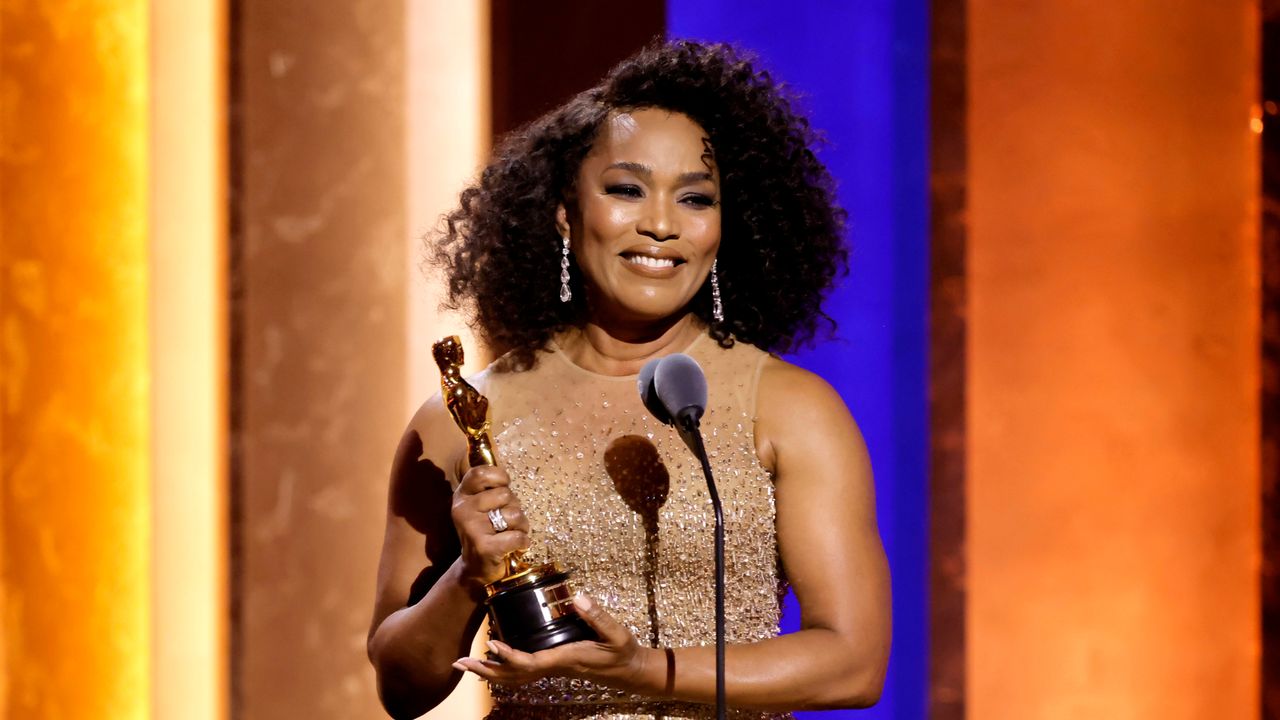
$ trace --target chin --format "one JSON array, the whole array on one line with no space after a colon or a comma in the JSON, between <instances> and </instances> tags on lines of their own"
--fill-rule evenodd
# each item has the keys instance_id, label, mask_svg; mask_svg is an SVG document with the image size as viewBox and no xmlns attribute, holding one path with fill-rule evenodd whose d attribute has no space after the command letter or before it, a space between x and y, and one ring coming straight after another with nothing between
<instances>
[{"instance_id":1,"label":"chin","mask_svg":"<svg viewBox=\"0 0 1280 720\"><path fill-rule=\"evenodd\" d=\"M595 300L601 304L596 307L610 307L613 311L607 314L624 321L652 323L684 315L695 293L684 287L663 287L664 283L626 281L632 278L626 278L621 282L614 281L605 285L606 291L596 295Z\"/></svg>"},{"instance_id":2,"label":"chin","mask_svg":"<svg viewBox=\"0 0 1280 720\"><path fill-rule=\"evenodd\" d=\"M641 322L657 322L684 314L686 304L674 302L657 302L650 299L646 301L642 300L618 303L616 313L618 317Z\"/></svg>"},{"instance_id":3,"label":"chin","mask_svg":"<svg viewBox=\"0 0 1280 720\"><path fill-rule=\"evenodd\" d=\"M623 308L620 314L624 317L638 321L645 322L657 322L683 315L682 308L667 307L665 308Z\"/></svg>"}]
</instances>

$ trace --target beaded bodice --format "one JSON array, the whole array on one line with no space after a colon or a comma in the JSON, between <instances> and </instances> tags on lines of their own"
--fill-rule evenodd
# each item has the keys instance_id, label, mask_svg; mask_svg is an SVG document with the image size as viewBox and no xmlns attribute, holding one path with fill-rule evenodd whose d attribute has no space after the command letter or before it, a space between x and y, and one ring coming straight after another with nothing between
<instances>
[{"instance_id":1,"label":"beaded bodice","mask_svg":"<svg viewBox=\"0 0 1280 720\"><path fill-rule=\"evenodd\" d=\"M498 464L506 469L531 525L529 562L556 561L572 569L574 586L594 596L644 644L659 648L714 644L713 513L700 466L674 430L651 417L638 397L635 376L607 377L580 368L553 346L531 370L516 373L488 370L481 389L489 396ZM685 351L703 366L709 381L709 398L702 429L724 508L726 532L726 642L746 643L777 636L783 583L779 573L773 479L756 458L753 430L756 387L766 353L741 342L726 350L702 335ZM549 678L516 688L492 686L495 705L490 720L528 720L547 718L711 718L714 710L706 705L650 701L579 680ZM790 717L754 712L734 712L736 718Z\"/></svg>"}]
</instances>

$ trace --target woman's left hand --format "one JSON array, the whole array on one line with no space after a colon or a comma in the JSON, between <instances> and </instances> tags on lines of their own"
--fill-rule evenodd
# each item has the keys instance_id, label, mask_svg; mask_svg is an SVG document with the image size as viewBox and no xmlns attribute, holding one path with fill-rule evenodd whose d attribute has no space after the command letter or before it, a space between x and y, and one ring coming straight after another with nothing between
<instances>
[{"instance_id":1,"label":"woman's left hand","mask_svg":"<svg viewBox=\"0 0 1280 720\"><path fill-rule=\"evenodd\" d=\"M469 657L460 658L452 667L461 671L470 671L490 682L508 685L524 684L543 677L555 676L581 678L626 690L635 691L642 676L648 654L654 650L641 647L632 633L603 609L598 603L581 593L573 598L577 611L599 636L599 641L580 641L533 653L522 652L496 640L489 640L487 645L493 657L481 660Z\"/></svg>"}]
</instances>

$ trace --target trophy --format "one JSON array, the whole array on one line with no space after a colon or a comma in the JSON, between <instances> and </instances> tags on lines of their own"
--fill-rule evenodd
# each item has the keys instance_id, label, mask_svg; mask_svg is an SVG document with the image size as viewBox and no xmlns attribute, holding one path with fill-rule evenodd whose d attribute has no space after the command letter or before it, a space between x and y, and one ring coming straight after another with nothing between
<instances>
[{"instance_id":1,"label":"trophy","mask_svg":"<svg viewBox=\"0 0 1280 720\"><path fill-rule=\"evenodd\" d=\"M576 641L597 639L596 634L579 614L573 604L568 572L554 562L537 565L526 564L519 551L506 556L506 575L486 586L486 606L491 628L497 639L519 650L533 652ZM447 409L467 438L469 466L496 465L489 432L488 400L462 378L463 349L458 336L449 336L433 345L433 355L441 373L442 396Z\"/></svg>"}]
</instances>

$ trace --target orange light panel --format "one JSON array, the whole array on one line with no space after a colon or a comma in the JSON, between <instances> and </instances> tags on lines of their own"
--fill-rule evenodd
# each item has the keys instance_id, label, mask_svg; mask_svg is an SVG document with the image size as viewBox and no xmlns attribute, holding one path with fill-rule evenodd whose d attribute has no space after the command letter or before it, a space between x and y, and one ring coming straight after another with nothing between
<instances>
[{"instance_id":1,"label":"orange light panel","mask_svg":"<svg viewBox=\"0 0 1280 720\"><path fill-rule=\"evenodd\" d=\"M147 314L147 3L140 0L72 3L40 3L0 0L0 393L3 454L0 466L4 577L3 636L8 682L5 710L10 718L146 718L149 704L149 445Z\"/></svg>"},{"instance_id":2,"label":"orange light panel","mask_svg":"<svg viewBox=\"0 0 1280 720\"><path fill-rule=\"evenodd\" d=\"M981 720L1256 718L1259 712L1258 149L1249 116L1257 95L1257 2L1008 3L979 0L970 4L970 113L969 522L968 712Z\"/></svg>"}]
</instances>

